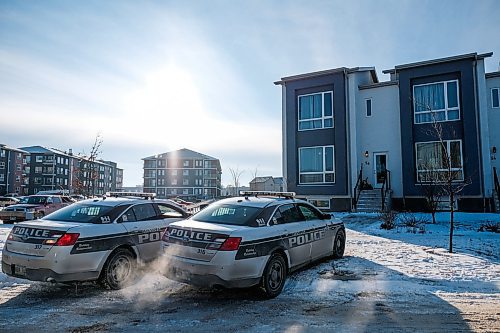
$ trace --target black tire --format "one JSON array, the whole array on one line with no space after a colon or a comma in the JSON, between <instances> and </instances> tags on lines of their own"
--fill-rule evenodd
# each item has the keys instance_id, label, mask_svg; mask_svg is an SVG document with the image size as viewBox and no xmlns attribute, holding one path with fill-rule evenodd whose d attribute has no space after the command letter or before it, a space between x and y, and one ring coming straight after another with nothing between
<instances>
[{"instance_id":1,"label":"black tire","mask_svg":"<svg viewBox=\"0 0 500 333\"><path fill-rule=\"evenodd\" d=\"M99 282L107 289L117 290L133 284L136 274L137 261L133 255L128 249L120 248L113 252L107 260L101 273L100 280Z\"/></svg>"},{"instance_id":2,"label":"black tire","mask_svg":"<svg viewBox=\"0 0 500 333\"><path fill-rule=\"evenodd\" d=\"M283 256L279 253L275 253L271 255L271 256L264 270L261 283L261 289L263 293L266 298L273 298L279 295L284 287L287 275L287 268L285 260Z\"/></svg>"},{"instance_id":3,"label":"black tire","mask_svg":"<svg viewBox=\"0 0 500 333\"><path fill-rule=\"evenodd\" d=\"M345 231L341 228L337 233L334 240L333 245L333 250L332 257L338 259L338 258L342 258L344 254L346 238Z\"/></svg>"}]
</instances>

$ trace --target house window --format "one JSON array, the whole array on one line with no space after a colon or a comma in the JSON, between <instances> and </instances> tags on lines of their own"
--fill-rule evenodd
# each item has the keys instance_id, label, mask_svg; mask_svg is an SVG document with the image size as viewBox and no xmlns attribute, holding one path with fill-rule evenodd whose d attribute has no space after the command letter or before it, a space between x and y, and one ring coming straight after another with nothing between
<instances>
[{"instance_id":1,"label":"house window","mask_svg":"<svg viewBox=\"0 0 500 333\"><path fill-rule=\"evenodd\" d=\"M177 174L177 170L175 169L171 171L171 175L174 176L178 175Z\"/></svg>"},{"instance_id":2,"label":"house window","mask_svg":"<svg viewBox=\"0 0 500 333\"><path fill-rule=\"evenodd\" d=\"M171 180L171 184L173 185L177 185L177 178L176 180L175 178Z\"/></svg>"},{"instance_id":3,"label":"house window","mask_svg":"<svg viewBox=\"0 0 500 333\"><path fill-rule=\"evenodd\" d=\"M366 111L366 115L367 117L371 117L372 115L372 100L370 99L366 99L365 101Z\"/></svg>"},{"instance_id":4,"label":"house window","mask_svg":"<svg viewBox=\"0 0 500 333\"><path fill-rule=\"evenodd\" d=\"M299 131L334 127L333 126L333 92L332 91L298 96L298 104L299 108L298 113L298 127Z\"/></svg>"},{"instance_id":5,"label":"house window","mask_svg":"<svg viewBox=\"0 0 500 333\"><path fill-rule=\"evenodd\" d=\"M428 84L416 85L413 87L414 105L415 114L414 119L415 124L447 121L458 120L460 119L459 93L458 80L453 80Z\"/></svg>"},{"instance_id":6,"label":"house window","mask_svg":"<svg viewBox=\"0 0 500 333\"><path fill-rule=\"evenodd\" d=\"M189 184L189 180L185 178L183 180L183 185L188 185Z\"/></svg>"},{"instance_id":7,"label":"house window","mask_svg":"<svg viewBox=\"0 0 500 333\"><path fill-rule=\"evenodd\" d=\"M299 184L330 183L334 183L335 181L334 146L322 146L318 147L307 147L299 148Z\"/></svg>"},{"instance_id":8,"label":"house window","mask_svg":"<svg viewBox=\"0 0 500 333\"><path fill-rule=\"evenodd\" d=\"M492 90L491 88L492 102L492 107L495 108L500 108L500 88L493 88Z\"/></svg>"},{"instance_id":9,"label":"house window","mask_svg":"<svg viewBox=\"0 0 500 333\"><path fill-rule=\"evenodd\" d=\"M0 181L4 181L4 174L0 174Z\"/></svg>"},{"instance_id":10,"label":"house window","mask_svg":"<svg viewBox=\"0 0 500 333\"><path fill-rule=\"evenodd\" d=\"M462 150L462 144L461 140L451 140L443 142L443 146L440 142L426 142L416 143L416 154L417 182L444 182L448 177L448 164L447 157L449 154L450 160L450 168L452 179L455 181L464 181Z\"/></svg>"},{"instance_id":11,"label":"house window","mask_svg":"<svg viewBox=\"0 0 500 333\"><path fill-rule=\"evenodd\" d=\"M307 201L319 209L330 209L330 200L328 199L307 199Z\"/></svg>"},{"instance_id":12,"label":"house window","mask_svg":"<svg viewBox=\"0 0 500 333\"><path fill-rule=\"evenodd\" d=\"M183 194L189 194L189 190L187 189L183 189Z\"/></svg>"},{"instance_id":13,"label":"house window","mask_svg":"<svg viewBox=\"0 0 500 333\"><path fill-rule=\"evenodd\" d=\"M183 166L186 167L190 166L189 165L189 161L188 160L184 160L183 162Z\"/></svg>"},{"instance_id":14,"label":"house window","mask_svg":"<svg viewBox=\"0 0 500 333\"><path fill-rule=\"evenodd\" d=\"M183 174L184 176L188 176L189 174L189 170L183 170Z\"/></svg>"},{"instance_id":15,"label":"house window","mask_svg":"<svg viewBox=\"0 0 500 333\"><path fill-rule=\"evenodd\" d=\"M5 167L5 162L0 162L0 169L4 169Z\"/></svg>"},{"instance_id":16,"label":"house window","mask_svg":"<svg viewBox=\"0 0 500 333\"><path fill-rule=\"evenodd\" d=\"M36 157L36 162L39 163L43 161L43 156L39 156L41 155L37 156Z\"/></svg>"},{"instance_id":17,"label":"house window","mask_svg":"<svg viewBox=\"0 0 500 333\"><path fill-rule=\"evenodd\" d=\"M20 182L20 177L18 174L15 178L16 183L17 182Z\"/></svg>"},{"instance_id":18,"label":"house window","mask_svg":"<svg viewBox=\"0 0 500 333\"><path fill-rule=\"evenodd\" d=\"M1 149L0 152L0 157L5 157L5 150Z\"/></svg>"}]
</instances>

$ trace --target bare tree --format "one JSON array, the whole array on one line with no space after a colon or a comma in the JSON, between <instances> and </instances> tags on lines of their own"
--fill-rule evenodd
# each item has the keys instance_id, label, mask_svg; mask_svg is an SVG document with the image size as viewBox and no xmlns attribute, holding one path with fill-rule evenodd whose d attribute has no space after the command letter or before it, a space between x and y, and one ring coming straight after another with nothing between
<instances>
[{"instance_id":1,"label":"bare tree","mask_svg":"<svg viewBox=\"0 0 500 333\"><path fill-rule=\"evenodd\" d=\"M94 142L90 150L89 154L85 154L85 152L78 154L80 159L79 164L79 177L82 185L84 194L89 196L91 195L95 195L96 182L99 176L98 169L98 165L95 163L99 157L102 152L101 148L103 141L103 139L100 133L98 133L95 138Z\"/></svg>"},{"instance_id":2,"label":"bare tree","mask_svg":"<svg viewBox=\"0 0 500 333\"><path fill-rule=\"evenodd\" d=\"M437 167L434 163L429 162L431 161L427 161L418 166L425 171L425 176L418 177L418 181L421 186L422 191L426 199L427 207L430 212L432 216L432 223L435 224L436 222L435 216L442 198L444 194L441 184L444 183L440 173L436 171Z\"/></svg>"},{"instance_id":3,"label":"bare tree","mask_svg":"<svg viewBox=\"0 0 500 333\"><path fill-rule=\"evenodd\" d=\"M450 213L449 253L453 253L454 211L455 213L455 201L458 195L467 185L471 184L471 178L465 178L462 162L457 157L461 155L460 147L455 144L452 146L453 141L444 139L442 123L437 120L436 114L429 105L424 106L430 113L432 118L430 134L437 138L439 162L436 161L431 164L427 163L428 169L422 168L416 172L425 174L424 179L427 182L434 182L441 188L436 191L442 191L442 195L446 195L449 200L448 202ZM456 133L452 130L451 137L456 138ZM425 167L426 162L419 165Z\"/></svg>"},{"instance_id":4,"label":"bare tree","mask_svg":"<svg viewBox=\"0 0 500 333\"><path fill-rule=\"evenodd\" d=\"M244 171L242 170L240 171L238 166L235 168L229 167L229 172L230 172L234 187L235 191L235 195L237 196L239 191L239 180Z\"/></svg>"}]
</instances>

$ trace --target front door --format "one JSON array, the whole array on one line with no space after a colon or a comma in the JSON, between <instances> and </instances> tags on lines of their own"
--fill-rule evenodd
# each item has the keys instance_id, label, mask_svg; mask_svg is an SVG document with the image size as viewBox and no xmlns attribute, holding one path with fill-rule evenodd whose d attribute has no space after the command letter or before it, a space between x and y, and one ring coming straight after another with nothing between
<instances>
[{"instance_id":1,"label":"front door","mask_svg":"<svg viewBox=\"0 0 500 333\"><path fill-rule=\"evenodd\" d=\"M381 188L383 184L387 174L387 153L374 153L374 164L375 188Z\"/></svg>"}]
</instances>

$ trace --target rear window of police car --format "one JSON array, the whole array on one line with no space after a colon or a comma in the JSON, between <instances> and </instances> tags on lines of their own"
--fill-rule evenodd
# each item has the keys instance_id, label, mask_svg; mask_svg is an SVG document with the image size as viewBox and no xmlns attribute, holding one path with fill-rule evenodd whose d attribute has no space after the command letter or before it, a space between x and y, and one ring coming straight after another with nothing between
<instances>
[{"instance_id":1,"label":"rear window of police car","mask_svg":"<svg viewBox=\"0 0 500 333\"><path fill-rule=\"evenodd\" d=\"M124 205L115 207L102 205L88 204L74 204L63 208L43 218L43 220L49 220L67 222L90 223L108 223L112 221L125 209L130 205Z\"/></svg>"},{"instance_id":2,"label":"rear window of police car","mask_svg":"<svg viewBox=\"0 0 500 333\"><path fill-rule=\"evenodd\" d=\"M210 205L192 217L192 220L203 222L215 223L216 224L241 225L253 226L258 215L262 212L262 208L245 206L241 205L224 204L216 205Z\"/></svg>"}]
</instances>

